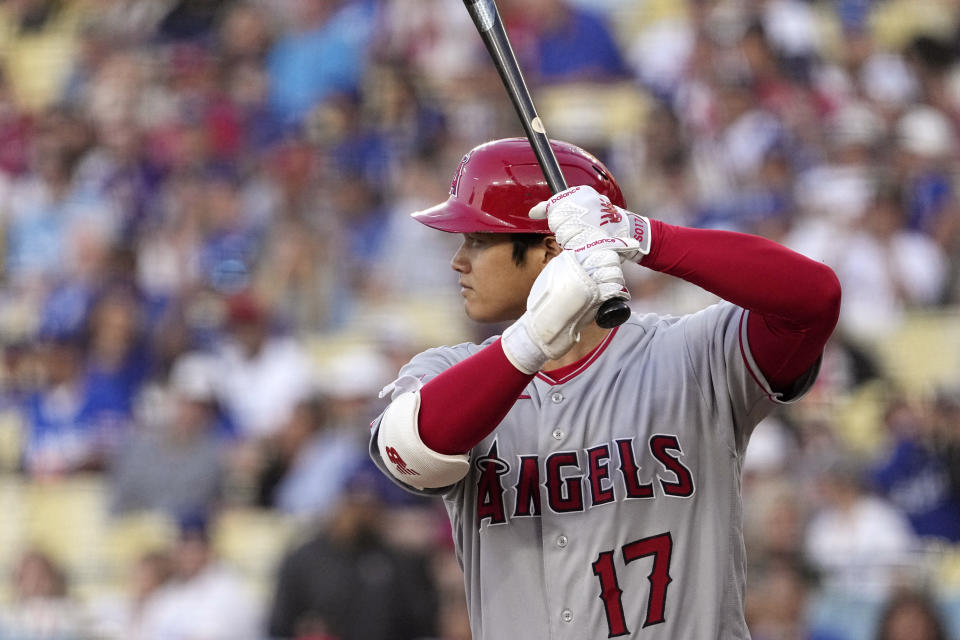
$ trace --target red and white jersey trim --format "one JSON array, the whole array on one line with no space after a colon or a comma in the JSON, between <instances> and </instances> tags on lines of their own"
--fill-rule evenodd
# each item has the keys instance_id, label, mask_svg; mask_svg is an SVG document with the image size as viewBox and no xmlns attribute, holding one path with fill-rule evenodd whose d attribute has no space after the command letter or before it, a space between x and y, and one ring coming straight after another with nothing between
<instances>
[{"instance_id":1,"label":"red and white jersey trim","mask_svg":"<svg viewBox=\"0 0 960 640\"><path fill-rule=\"evenodd\" d=\"M773 390L766 379L753 357L749 344L748 335L748 326L747 319L749 311L743 309L740 315L738 332L739 334L739 345L742 358L751 377L764 392L771 401L780 404L786 404L782 399L782 394Z\"/></svg>"},{"instance_id":2,"label":"red and white jersey trim","mask_svg":"<svg viewBox=\"0 0 960 640\"><path fill-rule=\"evenodd\" d=\"M565 383L571 380L584 371L594 362L595 362L607 347L620 327L616 327L608 333L600 344L589 354L582 359L572 370L567 371L567 367L560 368L561 375L555 377L549 372L542 371L537 373L536 376L550 385L556 385Z\"/></svg>"}]
</instances>

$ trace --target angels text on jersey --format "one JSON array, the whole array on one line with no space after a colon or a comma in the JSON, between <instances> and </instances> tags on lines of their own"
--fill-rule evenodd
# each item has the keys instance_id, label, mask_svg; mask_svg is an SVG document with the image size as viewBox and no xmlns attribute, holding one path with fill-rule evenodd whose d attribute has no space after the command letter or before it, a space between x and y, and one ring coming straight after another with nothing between
<instances>
[{"instance_id":1,"label":"angels text on jersey","mask_svg":"<svg viewBox=\"0 0 960 640\"><path fill-rule=\"evenodd\" d=\"M538 454L518 454L514 465L499 456L498 443L495 439L485 454L474 461L474 471L477 485L476 496L477 521L481 527L508 523L511 518L540 516L544 508L555 514L572 513L618 501L655 499L659 496L667 498L690 498L695 492L694 475L682 460L683 451L677 435L653 434L646 442L634 437L620 439L579 450L553 452L543 460ZM652 479L645 481L641 480L641 470L654 465Z\"/></svg>"}]
</instances>

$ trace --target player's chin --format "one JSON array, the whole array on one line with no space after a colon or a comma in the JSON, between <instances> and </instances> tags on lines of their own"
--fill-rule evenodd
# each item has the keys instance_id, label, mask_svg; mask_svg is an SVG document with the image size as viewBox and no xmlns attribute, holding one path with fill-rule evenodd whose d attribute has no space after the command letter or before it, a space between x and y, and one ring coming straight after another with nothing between
<instances>
[{"instance_id":1,"label":"player's chin","mask_svg":"<svg viewBox=\"0 0 960 640\"><path fill-rule=\"evenodd\" d=\"M464 311L467 317L474 322L483 323L493 322L487 318L490 318L489 313L480 305L468 299L464 301Z\"/></svg>"},{"instance_id":2,"label":"player's chin","mask_svg":"<svg viewBox=\"0 0 960 640\"><path fill-rule=\"evenodd\" d=\"M464 302L464 309L468 318L474 322L486 324L499 323L516 320L522 313L522 309L518 311L516 310L506 309L483 304L475 299L468 298Z\"/></svg>"}]
</instances>

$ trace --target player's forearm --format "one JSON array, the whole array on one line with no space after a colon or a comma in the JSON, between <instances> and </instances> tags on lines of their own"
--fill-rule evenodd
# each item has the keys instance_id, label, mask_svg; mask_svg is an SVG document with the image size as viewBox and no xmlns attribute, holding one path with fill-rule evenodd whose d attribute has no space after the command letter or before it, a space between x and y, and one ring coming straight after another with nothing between
<instances>
[{"instance_id":1,"label":"player's forearm","mask_svg":"<svg viewBox=\"0 0 960 640\"><path fill-rule=\"evenodd\" d=\"M512 365L505 355L498 340L472 356L445 371L424 385L420 392L421 400L418 424L421 439L427 447L441 454L462 454L470 450L495 428L508 412L533 376L521 372Z\"/></svg>"},{"instance_id":2,"label":"player's forearm","mask_svg":"<svg viewBox=\"0 0 960 640\"><path fill-rule=\"evenodd\" d=\"M772 241L758 236L728 231L685 228L651 220L654 241L651 252L640 261L643 266L681 278L742 307L758 313L779 318L799 328L829 320L832 327L839 312L840 285L832 269Z\"/></svg>"}]
</instances>

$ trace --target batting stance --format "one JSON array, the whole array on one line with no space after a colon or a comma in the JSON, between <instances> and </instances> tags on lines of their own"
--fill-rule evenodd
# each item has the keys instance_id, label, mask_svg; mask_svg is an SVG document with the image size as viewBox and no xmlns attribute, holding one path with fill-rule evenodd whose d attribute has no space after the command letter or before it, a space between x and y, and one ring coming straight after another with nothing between
<instances>
[{"instance_id":1,"label":"batting stance","mask_svg":"<svg viewBox=\"0 0 960 640\"><path fill-rule=\"evenodd\" d=\"M370 452L383 471L410 490L444 497L464 573L473 637L477 640L520 638L585 640L624 637L660 640L749 639L744 617L745 555L741 521L740 471L750 432L775 406L801 398L817 376L821 352L839 317L840 287L832 270L764 238L738 233L673 226L626 211L620 187L600 161L578 147L554 141L553 148L571 188L551 197L528 141L519 138L488 142L470 151L458 166L448 201L413 216L430 227L464 236L453 259L467 316L478 322L514 321L502 334L483 343L433 348L414 357L384 391L392 400L373 425ZM625 293L621 259L698 284L724 301L685 317L635 314L616 330L601 329L592 319L604 300Z\"/></svg>"}]
</instances>

